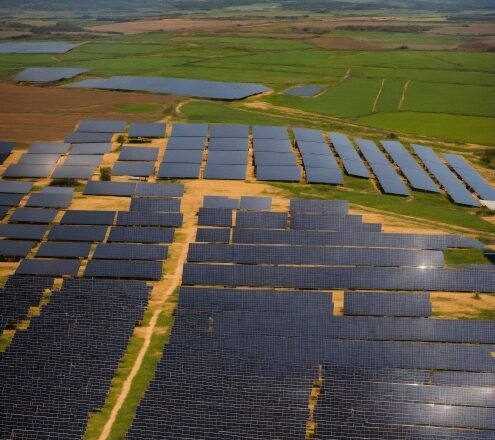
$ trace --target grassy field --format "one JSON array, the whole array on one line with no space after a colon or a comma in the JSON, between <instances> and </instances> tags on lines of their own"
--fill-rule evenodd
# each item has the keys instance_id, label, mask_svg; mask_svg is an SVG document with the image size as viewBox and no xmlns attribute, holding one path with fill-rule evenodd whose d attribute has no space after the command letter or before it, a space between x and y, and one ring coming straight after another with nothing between
<instances>
[{"instance_id":1,"label":"grassy field","mask_svg":"<svg viewBox=\"0 0 495 440\"><path fill-rule=\"evenodd\" d=\"M85 67L93 70L86 76L135 75L168 76L215 80L264 83L276 92L254 100L308 113L336 118L343 121L376 128L439 138L453 141L492 144L495 107L495 53L475 53L434 50L376 50L372 51L324 49L318 46L318 38L349 37L374 42L392 42L416 44L458 44L469 37L424 34L341 30L302 39L284 39L271 36L234 36L226 34L151 33L147 34L100 36L64 55L0 55L0 78L9 78L26 66L64 66ZM323 84L329 88L324 93L313 98L286 97L281 92L291 86L309 83ZM399 106L405 81L410 81L401 110ZM383 91L378 96L383 81Z\"/></svg>"}]
</instances>

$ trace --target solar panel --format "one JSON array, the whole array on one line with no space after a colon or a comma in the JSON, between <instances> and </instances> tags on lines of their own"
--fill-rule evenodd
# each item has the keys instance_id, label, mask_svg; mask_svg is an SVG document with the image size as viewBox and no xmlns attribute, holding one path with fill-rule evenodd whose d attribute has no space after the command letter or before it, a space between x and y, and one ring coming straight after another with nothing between
<instances>
[{"instance_id":1,"label":"solar panel","mask_svg":"<svg viewBox=\"0 0 495 440\"><path fill-rule=\"evenodd\" d=\"M285 95L301 97L312 97L318 94L324 90L326 86L316 85L306 85L302 86L293 87L288 89L284 92Z\"/></svg>"},{"instance_id":2,"label":"solar panel","mask_svg":"<svg viewBox=\"0 0 495 440\"><path fill-rule=\"evenodd\" d=\"M269 166L297 166L296 156L292 153L283 153L261 152L254 152L254 162L256 166L262 165Z\"/></svg>"},{"instance_id":3,"label":"solar panel","mask_svg":"<svg viewBox=\"0 0 495 440\"><path fill-rule=\"evenodd\" d=\"M118 243L107 243L98 245L93 255L93 259L104 259L127 260L143 260L147 261L158 260L163 260L167 259L168 247L161 245L122 244Z\"/></svg>"},{"instance_id":4,"label":"solar panel","mask_svg":"<svg viewBox=\"0 0 495 440\"><path fill-rule=\"evenodd\" d=\"M163 123L134 123L130 126L128 134L130 138L161 138L165 137L165 133L166 125Z\"/></svg>"},{"instance_id":5,"label":"solar panel","mask_svg":"<svg viewBox=\"0 0 495 440\"><path fill-rule=\"evenodd\" d=\"M154 175L154 162L127 162L115 162L115 163L112 169L112 174L115 176L127 176L148 177Z\"/></svg>"},{"instance_id":6,"label":"solar panel","mask_svg":"<svg viewBox=\"0 0 495 440\"><path fill-rule=\"evenodd\" d=\"M236 218L236 227L245 228L260 228L269 229L273 228L280 229L286 229L288 225L288 214L281 212L268 212L264 211L258 212L242 211L237 213Z\"/></svg>"},{"instance_id":7,"label":"solar panel","mask_svg":"<svg viewBox=\"0 0 495 440\"><path fill-rule=\"evenodd\" d=\"M240 210L256 210L267 211L271 210L272 201L271 197L244 196L243 196L241 196L240 203Z\"/></svg>"},{"instance_id":8,"label":"solar panel","mask_svg":"<svg viewBox=\"0 0 495 440\"><path fill-rule=\"evenodd\" d=\"M6 193L0 193L0 206L18 206L20 202L23 198L24 196L23 194L19 194L13 193L12 194Z\"/></svg>"},{"instance_id":9,"label":"solar panel","mask_svg":"<svg viewBox=\"0 0 495 440\"><path fill-rule=\"evenodd\" d=\"M293 128L294 136L297 142L302 141L310 142L325 143L325 140L321 131L315 129L299 128Z\"/></svg>"},{"instance_id":10,"label":"solar panel","mask_svg":"<svg viewBox=\"0 0 495 440\"><path fill-rule=\"evenodd\" d=\"M338 215L347 215L348 213L349 205L347 201L335 200L321 200L299 199L290 199L290 212L309 213L322 213Z\"/></svg>"},{"instance_id":11,"label":"solar panel","mask_svg":"<svg viewBox=\"0 0 495 440\"><path fill-rule=\"evenodd\" d=\"M151 161L153 162L157 160L159 152L159 148L149 147L137 147L123 146L119 155L118 160L121 161Z\"/></svg>"},{"instance_id":12,"label":"solar panel","mask_svg":"<svg viewBox=\"0 0 495 440\"><path fill-rule=\"evenodd\" d=\"M88 181L88 182L84 190L83 194L88 195L113 196L125 196L129 197L133 195L136 188L136 183L128 182L119 182L97 181Z\"/></svg>"},{"instance_id":13,"label":"solar panel","mask_svg":"<svg viewBox=\"0 0 495 440\"><path fill-rule=\"evenodd\" d=\"M36 241L32 241L12 240L4 239L0 241L0 257L7 258L22 258L27 256L27 255L36 244Z\"/></svg>"},{"instance_id":14,"label":"solar panel","mask_svg":"<svg viewBox=\"0 0 495 440\"><path fill-rule=\"evenodd\" d=\"M181 199L177 198L134 198L131 200L130 211L138 211L145 212L143 211L158 212L180 212Z\"/></svg>"},{"instance_id":15,"label":"solar panel","mask_svg":"<svg viewBox=\"0 0 495 440\"><path fill-rule=\"evenodd\" d=\"M331 155L331 150L326 142L322 143L314 142L302 141L298 141L297 146L300 151L302 155L320 155L327 156Z\"/></svg>"},{"instance_id":16,"label":"solar panel","mask_svg":"<svg viewBox=\"0 0 495 440\"><path fill-rule=\"evenodd\" d=\"M256 176L258 180L275 181L299 181L301 177L299 167L295 166L256 166Z\"/></svg>"},{"instance_id":17,"label":"solar panel","mask_svg":"<svg viewBox=\"0 0 495 440\"><path fill-rule=\"evenodd\" d=\"M402 172L409 182L412 188L425 191L439 193L439 189L430 177L416 161L400 142L396 141L381 141L381 143L384 148L391 157L393 161L397 164Z\"/></svg>"},{"instance_id":18,"label":"solar panel","mask_svg":"<svg viewBox=\"0 0 495 440\"><path fill-rule=\"evenodd\" d=\"M364 156L369 163L374 173L378 180L383 192L388 194L408 196L410 193L407 187L388 161L385 157L379 150L375 143L372 141L360 139L355 139Z\"/></svg>"},{"instance_id":19,"label":"solar panel","mask_svg":"<svg viewBox=\"0 0 495 440\"><path fill-rule=\"evenodd\" d=\"M48 239L52 241L75 241L96 242L103 241L105 238L107 230L107 226L91 225L54 225L49 232Z\"/></svg>"},{"instance_id":20,"label":"solar panel","mask_svg":"<svg viewBox=\"0 0 495 440\"><path fill-rule=\"evenodd\" d=\"M89 260L84 273L85 277L123 278L130 279L137 279L160 280L162 276L163 264L159 261L136 261L114 260Z\"/></svg>"},{"instance_id":21,"label":"solar panel","mask_svg":"<svg viewBox=\"0 0 495 440\"><path fill-rule=\"evenodd\" d=\"M51 165L32 165L10 164L4 172L2 177L25 178L44 178L49 176L52 170L53 166Z\"/></svg>"},{"instance_id":22,"label":"solar panel","mask_svg":"<svg viewBox=\"0 0 495 440\"><path fill-rule=\"evenodd\" d=\"M136 186L134 196L139 197L182 197L184 193L184 184L175 183L165 184L159 183L139 182Z\"/></svg>"},{"instance_id":23,"label":"solar panel","mask_svg":"<svg viewBox=\"0 0 495 440\"><path fill-rule=\"evenodd\" d=\"M343 165L347 174L351 176L366 178L370 177L369 173L361 158L348 138L340 133L330 132L329 136L339 157L341 158Z\"/></svg>"},{"instance_id":24,"label":"solar panel","mask_svg":"<svg viewBox=\"0 0 495 440\"><path fill-rule=\"evenodd\" d=\"M35 207L58 208L67 208L70 204L72 200L72 194L40 193L32 193L26 203L25 207Z\"/></svg>"},{"instance_id":25,"label":"solar panel","mask_svg":"<svg viewBox=\"0 0 495 440\"><path fill-rule=\"evenodd\" d=\"M5 154L10 154L13 149L15 148L16 144L15 142L7 141L0 141L0 153Z\"/></svg>"},{"instance_id":26,"label":"solar panel","mask_svg":"<svg viewBox=\"0 0 495 440\"><path fill-rule=\"evenodd\" d=\"M249 135L249 126L244 124L212 124L210 127L211 138L247 138Z\"/></svg>"},{"instance_id":27,"label":"solar panel","mask_svg":"<svg viewBox=\"0 0 495 440\"><path fill-rule=\"evenodd\" d=\"M45 83L55 82L73 78L88 71L88 69L72 68L61 68L39 67L28 67L18 74L15 79L18 82Z\"/></svg>"},{"instance_id":28,"label":"solar panel","mask_svg":"<svg viewBox=\"0 0 495 440\"><path fill-rule=\"evenodd\" d=\"M178 227L182 226L183 216L181 213L170 213L144 212L132 211L130 212L118 212L116 224L120 226L157 226Z\"/></svg>"},{"instance_id":29,"label":"solar panel","mask_svg":"<svg viewBox=\"0 0 495 440\"><path fill-rule=\"evenodd\" d=\"M111 142L113 137L113 133L91 132L73 132L68 134L65 138L65 142L72 143L106 143Z\"/></svg>"},{"instance_id":30,"label":"solar panel","mask_svg":"<svg viewBox=\"0 0 495 440\"><path fill-rule=\"evenodd\" d=\"M9 209L8 207L0 207L0 220L4 218L7 214Z\"/></svg>"},{"instance_id":31,"label":"solar panel","mask_svg":"<svg viewBox=\"0 0 495 440\"><path fill-rule=\"evenodd\" d=\"M102 143L74 143L70 151L70 155L74 156L75 155L102 155L110 152L112 147L111 143L104 142Z\"/></svg>"},{"instance_id":32,"label":"solar panel","mask_svg":"<svg viewBox=\"0 0 495 440\"><path fill-rule=\"evenodd\" d=\"M207 161L207 165L236 165L240 164L243 165L247 164L247 152L241 151L209 151Z\"/></svg>"},{"instance_id":33,"label":"solar panel","mask_svg":"<svg viewBox=\"0 0 495 440\"><path fill-rule=\"evenodd\" d=\"M106 211L84 210L67 210L60 221L60 224L73 225L111 225L113 224L116 212L114 211Z\"/></svg>"},{"instance_id":34,"label":"solar panel","mask_svg":"<svg viewBox=\"0 0 495 440\"><path fill-rule=\"evenodd\" d=\"M59 165L55 170L52 175L52 179L78 179L89 180L93 175L96 167L92 165L87 166L83 166L67 165Z\"/></svg>"},{"instance_id":35,"label":"solar panel","mask_svg":"<svg viewBox=\"0 0 495 440\"><path fill-rule=\"evenodd\" d=\"M361 292L345 292L344 297L344 315L351 315L386 316L429 317L432 312L432 307L430 301L429 293L418 293L414 294L408 293L383 293Z\"/></svg>"},{"instance_id":36,"label":"solar panel","mask_svg":"<svg viewBox=\"0 0 495 440\"><path fill-rule=\"evenodd\" d=\"M332 168L320 168L306 167L306 174L308 183L322 183L340 185L344 183L342 172L338 169Z\"/></svg>"},{"instance_id":37,"label":"solar panel","mask_svg":"<svg viewBox=\"0 0 495 440\"><path fill-rule=\"evenodd\" d=\"M289 139L253 139L253 147L255 152L263 152L286 153L292 153L292 145Z\"/></svg>"},{"instance_id":38,"label":"solar panel","mask_svg":"<svg viewBox=\"0 0 495 440\"><path fill-rule=\"evenodd\" d=\"M108 240L110 242L148 243L172 243L174 238L174 229L170 228L154 227L111 227L110 234Z\"/></svg>"},{"instance_id":39,"label":"solar panel","mask_svg":"<svg viewBox=\"0 0 495 440\"><path fill-rule=\"evenodd\" d=\"M64 162L64 166L96 166L100 165L101 161L102 161L103 157L102 155L75 155L69 154L66 158Z\"/></svg>"},{"instance_id":40,"label":"solar panel","mask_svg":"<svg viewBox=\"0 0 495 440\"><path fill-rule=\"evenodd\" d=\"M163 162L170 163L180 163L199 164L202 162L203 150L167 150L164 155Z\"/></svg>"},{"instance_id":41,"label":"solar panel","mask_svg":"<svg viewBox=\"0 0 495 440\"><path fill-rule=\"evenodd\" d=\"M174 123L172 129L171 137L195 137L206 138L208 135L208 124L202 124L186 123L182 124L178 123Z\"/></svg>"},{"instance_id":42,"label":"solar panel","mask_svg":"<svg viewBox=\"0 0 495 440\"><path fill-rule=\"evenodd\" d=\"M441 162L431 148L413 144L412 146L414 150L431 174L433 174L436 179L445 190L449 196L455 203L468 206L478 207L480 206L479 202L475 199L458 178L452 173L446 165Z\"/></svg>"},{"instance_id":43,"label":"solar panel","mask_svg":"<svg viewBox=\"0 0 495 440\"><path fill-rule=\"evenodd\" d=\"M287 128L282 126L272 126L254 125L252 128L253 135L253 139L288 139Z\"/></svg>"},{"instance_id":44,"label":"solar panel","mask_svg":"<svg viewBox=\"0 0 495 440\"><path fill-rule=\"evenodd\" d=\"M201 207L198 214L198 225L205 226L232 226L232 209L213 208L209 208Z\"/></svg>"},{"instance_id":45,"label":"solar panel","mask_svg":"<svg viewBox=\"0 0 495 440\"><path fill-rule=\"evenodd\" d=\"M224 196L211 196L205 195L203 198L203 208L209 208L234 209L239 209L239 199L232 199L228 197Z\"/></svg>"},{"instance_id":46,"label":"solar panel","mask_svg":"<svg viewBox=\"0 0 495 440\"><path fill-rule=\"evenodd\" d=\"M52 165L56 163L59 159L61 155L55 154L23 154L17 163L19 164L34 165Z\"/></svg>"},{"instance_id":47,"label":"solar panel","mask_svg":"<svg viewBox=\"0 0 495 440\"><path fill-rule=\"evenodd\" d=\"M357 230L370 225L379 226L378 231L380 231L381 225L362 223L362 216L358 215L346 215L326 214L328 213L321 214L311 213L293 212L291 215L291 228L301 230L338 230L353 229Z\"/></svg>"},{"instance_id":48,"label":"solar panel","mask_svg":"<svg viewBox=\"0 0 495 440\"><path fill-rule=\"evenodd\" d=\"M40 240L44 237L45 233L48 229L46 225L36 225L14 224L0 224L0 237L13 239L30 240Z\"/></svg>"},{"instance_id":49,"label":"solar panel","mask_svg":"<svg viewBox=\"0 0 495 440\"><path fill-rule=\"evenodd\" d=\"M236 264L282 265L357 266L392 267L441 267L444 262L442 251L437 251L377 248L369 249L361 249L354 247L300 246L297 247L265 244L257 245L234 244L230 245L218 244L190 244L188 257L188 261L195 262L238 263ZM272 215L284 213L250 213L254 223L250 227L256 227L256 221L266 218L269 223L266 227L286 228L287 218L285 224ZM242 224L246 220L245 216L241 220Z\"/></svg>"},{"instance_id":50,"label":"solar panel","mask_svg":"<svg viewBox=\"0 0 495 440\"><path fill-rule=\"evenodd\" d=\"M3 54L46 54L45 53L62 54L67 52L79 46L77 44L62 42L54 42L34 41L32 42L9 42L0 44L0 53Z\"/></svg>"},{"instance_id":51,"label":"solar panel","mask_svg":"<svg viewBox=\"0 0 495 440\"><path fill-rule=\"evenodd\" d=\"M58 212L56 209L44 208L17 208L14 212L10 218L10 222L29 223L51 223L55 218Z\"/></svg>"},{"instance_id":52,"label":"solar panel","mask_svg":"<svg viewBox=\"0 0 495 440\"><path fill-rule=\"evenodd\" d=\"M213 242L228 243L230 240L230 228L198 228L196 236L196 242Z\"/></svg>"},{"instance_id":53,"label":"solar panel","mask_svg":"<svg viewBox=\"0 0 495 440\"><path fill-rule=\"evenodd\" d=\"M204 179L234 180L244 180L246 177L246 165L215 165L207 163L204 174Z\"/></svg>"},{"instance_id":54,"label":"solar panel","mask_svg":"<svg viewBox=\"0 0 495 440\"><path fill-rule=\"evenodd\" d=\"M201 151L205 148L206 144L206 137L171 137L168 141L166 151L175 150L201 150Z\"/></svg>"},{"instance_id":55,"label":"solar panel","mask_svg":"<svg viewBox=\"0 0 495 440\"><path fill-rule=\"evenodd\" d=\"M464 158L458 155L448 153L444 153L444 156L447 162L450 166L465 183L474 191L478 194L481 199L488 200L495 200L495 190L472 166L468 164Z\"/></svg>"},{"instance_id":56,"label":"solar panel","mask_svg":"<svg viewBox=\"0 0 495 440\"><path fill-rule=\"evenodd\" d=\"M161 163L157 176L159 178L175 178L196 179L198 178L200 169L200 164L180 163Z\"/></svg>"},{"instance_id":57,"label":"solar panel","mask_svg":"<svg viewBox=\"0 0 495 440\"><path fill-rule=\"evenodd\" d=\"M222 138L215 138L211 137L209 141L209 145L208 147L209 151L239 151L247 153L248 149L248 138L232 138L228 137Z\"/></svg>"},{"instance_id":58,"label":"solar panel","mask_svg":"<svg viewBox=\"0 0 495 440\"><path fill-rule=\"evenodd\" d=\"M32 275L55 276L70 276L75 277L78 272L80 264L80 260L60 259L23 259L19 265L15 273L17 275Z\"/></svg>"},{"instance_id":59,"label":"solar panel","mask_svg":"<svg viewBox=\"0 0 495 440\"><path fill-rule=\"evenodd\" d=\"M70 258L87 258L90 252L91 248L91 243L81 242L45 242L41 243L40 247L36 254L36 257Z\"/></svg>"},{"instance_id":60,"label":"solar panel","mask_svg":"<svg viewBox=\"0 0 495 440\"><path fill-rule=\"evenodd\" d=\"M0 193L11 193L26 194L30 192L33 185L33 182L10 181L0 181Z\"/></svg>"},{"instance_id":61,"label":"solar panel","mask_svg":"<svg viewBox=\"0 0 495 440\"><path fill-rule=\"evenodd\" d=\"M213 81L189 79L164 77L128 76L114 76L107 79L90 79L68 84L64 87L73 88L85 88L111 90L138 91L152 93L181 96L188 96L200 98L228 100L236 100L245 98L249 96L269 91L270 89L262 85L254 84Z\"/></svg>"},{"instance_id":62,"label":"solar panel","mask_svg":"<svg viewBox=\"0 0 495 440\"><path fill-rule=\"evenodd\" d=\"M78 126L78 132L103 133L121 133L125 131L126 123L125 121L117 120L81 120Z\"/></svg>"},{"instance_id":63,"label":"solar panel","mask_svg":"<svg viewBox=\"0 0 495 440\"><path fill-rule=\"evenodd\" d=\"M329 267L265 266L210 264L189 263L184 266L183 281L184 285L237 286L253 287L258 286L312 289L350 289L432 291L467 292L492 292L495 284L495 270L489 270L432 268L428 269L405 267Z\"/></svg>"},{"instance_id":64,"label":"solar panel","mask_svg":"<svg viewBox=\"0 0 495 440\"><path fill-rule=\"evenodd\" d=\"M324 155L306 154L302 155L304 166L307 168L322 168L338 170L340 171L340 168L335 158L331 155Z\"/></svg>"}]
</instances>

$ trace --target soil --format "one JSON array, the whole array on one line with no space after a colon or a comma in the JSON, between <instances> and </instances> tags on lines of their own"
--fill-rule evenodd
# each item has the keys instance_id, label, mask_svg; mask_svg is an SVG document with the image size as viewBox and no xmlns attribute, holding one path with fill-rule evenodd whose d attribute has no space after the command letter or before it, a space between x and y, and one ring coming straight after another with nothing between
<instances>
[{"instance_id":1,"label":"soil","mask_svg":"<svg viewBox=\"0 0 495 440\"><path fill-rule=\"evenodd\" d=\"M244 27L250 27L267 23L267 20L237 20L205 19L163 19L159 20L141 20L126 22L98 25L85 28L93 32L116 32L128 35L150 32L172 32L193 30L196 31L216 31L234 29L238 29Z\"/></svg>"},{"instance_id":2,"label":"soil","mask_svg":"<svg viewBox=\"0 0 495 440\"><path fill-rule=\"evenodd\" d=\"M160 109L151 112L141 113L122 113L112 107L117 104L159 103L165 106L172 105L179 100L175 97L163 95L154 95L142 93L102 91L67 89L52 86L44 87L17 85L6 82L0 82L0 95L2 99L0 103L0 139L12 140L23 143L27 143L39 140L46 140L53 141L62 139L66 133L70 132L81 119L122 119L132 122L156 121L163 117Z\"/></svg>"},{"instance_id":3,"label":"soil","mask_svg":"<svg viewBox=\"0 0 495 440\"><path fill-rule=\"evenodd\" d=\"M471 23L464 25L435 27L435 28L429 31L430 33L446 35L464 35L468 36L471 35L476 36L487 35L495 35L495 24L491 23Z\"/></svg>"}]
</instances>

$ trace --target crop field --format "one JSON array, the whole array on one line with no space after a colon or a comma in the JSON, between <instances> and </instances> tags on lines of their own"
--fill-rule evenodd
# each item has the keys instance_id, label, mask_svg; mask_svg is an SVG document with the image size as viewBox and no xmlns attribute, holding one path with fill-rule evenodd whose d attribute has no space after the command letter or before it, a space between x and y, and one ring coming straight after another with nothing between
<instances>
[{"instance_id":1,"label":"crop field","mask_svg":"<svg viewBox=\"0 0 495 440\"><path fill-rule=\"evenodd\" d=\"M489 144L494 133L495 101L495 53L454 52L445 48L471 40L466 35L439 35L431 33L392 32L334 29L328 32L297 39L277 39L277 33L270 34L270 27L265 25L264 34L256 36L241 34L235 37L227 30L215 34L202 29L202 36L189 32L175 33L152 33L125 35L100 35L65 55L0 55L0 77L6 81L26 66L84 67L92 70L85 77L107 77L113 75L165 76L212 80L262 83L271 88L273 93L253 98L238 106L251 106L255 101L267 116L274 112L295 110L311 119L322 117L330 117L348 124L355 124L380 130L438 138L448 141ZM385 44L383 50L331 50L322 48L319 40L328 39L351 38L357 41ZM327 88L324 92L312 98L291 97L280 94L287 88L305 84L321 84ZM391 50L386 44L421 45L423 50Z\"/></svg>"}]
</instances>

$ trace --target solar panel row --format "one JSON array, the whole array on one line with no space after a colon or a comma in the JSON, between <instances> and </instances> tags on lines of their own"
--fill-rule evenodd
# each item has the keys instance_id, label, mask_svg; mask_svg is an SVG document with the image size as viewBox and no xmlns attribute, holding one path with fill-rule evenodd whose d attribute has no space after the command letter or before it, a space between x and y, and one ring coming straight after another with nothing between
<instances>
[{"instance_id":1,"label":"solar panel row","mask_svg":"<svg viewBox=\"0 0 495 440\"><path fill-rule=\"evenodd\" d=\"M412 147L430 173L431 173L445 190L449 196L455 203L468 206L479 207L479 203L471 194L461 182L450 170L446 165L441 162L431 148L413 144Z\"/></svg>"},{"instance_id":2,"label":"solar panel row","mask_svg":"<svg viewBox=\"0 0 495 440\"><path fill-rule=\"evenodd\" d=\"M328 135L338 155L342 161L344 167L348 175L357 177L368 178L370 177L369 172L364 164L364 163L347 136L340 134L341 133L330 132Z\"/></svg>"},{"instance_id":3,"label":"solar panel row","mask_svg":"<svg viewBox=\"0 0 495 440\"><path fill-rule=\"evenodd\" d=\"M400 177L373 141L361 139L356 139L356 142L377 178L383 192L387 194L407 196L411 193Z\"/></svg>"}]
</instances>

